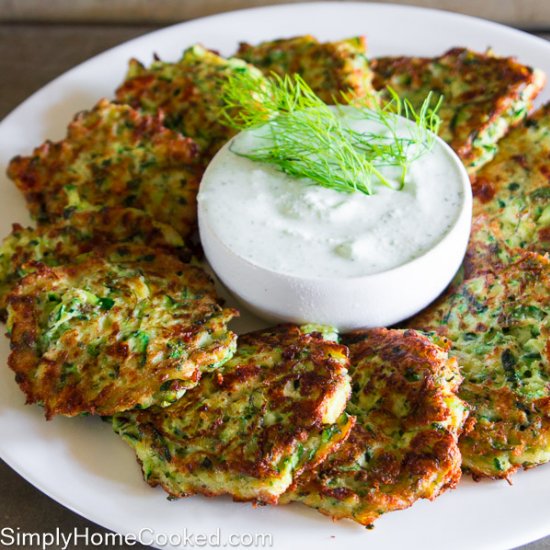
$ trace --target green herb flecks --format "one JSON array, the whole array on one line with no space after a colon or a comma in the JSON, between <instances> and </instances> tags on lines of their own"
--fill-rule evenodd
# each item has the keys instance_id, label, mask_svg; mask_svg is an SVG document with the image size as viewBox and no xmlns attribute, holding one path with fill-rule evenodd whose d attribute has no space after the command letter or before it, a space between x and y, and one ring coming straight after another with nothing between
<instances>
[{"instance_id":1,"label":"green herb flecks","mask_svg":"<svg viewBox=\"0 0 550 550\"><path fill-rule=\"evenodd\" d=\"M230 149L236 154L254 161L271 164L280 171L297 178L306 178L323 187L346 193L358 191L368 195L373 193L372 181L376 180L392 189L396 186L379 170L385 166L400 168L399 189L404 186L408 164L432 148L434 140L431 132L436 132L439 126L439 118L436 113L441 102L431 109L431 93L417 113L408 101L401 101L393 90L391 102L371 109L343 98L348 104L330 107L319 98L299 75L281 77L274 75L261 84L245 72L230 76L224 87L223 97L225 106L222 113L227 125L239 130L254 130L263 143L248 150ZM382 132L358 132L348 127L342 120L343 108L348 116L378 122ZM402 114L416 122L408 137L397 136L398 117Z\"/></svg>"},{"instance_id":2,"label":"green herb flecks","mask_svg":"<svg viewBox=\"0 0 550 550\"><path fill-rule=\"evenodd\" d=\"M108 311L109 310L114 306L115 302L113 299L106 297L102 298L98 298L98 304L102 310Z\"/></svg>"}]
</instances>

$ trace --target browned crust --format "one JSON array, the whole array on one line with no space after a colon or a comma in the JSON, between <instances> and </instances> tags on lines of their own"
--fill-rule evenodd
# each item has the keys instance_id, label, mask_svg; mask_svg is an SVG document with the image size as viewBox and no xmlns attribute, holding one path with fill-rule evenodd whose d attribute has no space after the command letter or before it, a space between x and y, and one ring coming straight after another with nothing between
<instances>
[{"instance_id":1,"label":"browned crust","mask_svg":"<svg viewBox=\"0 0 550 550\"><path fill-rule=\"evenodd\" d=\"M114 105L103 98L92 110L79 112L69 126L65 139L58 142L46 141L29 156L17 156L10 161L7 173L24 195L32 215L38 219L51 221L73 211L65 186L75 186L81 201L94 206L130 206L143 209L160 221L170 224L185 237L195 228L196 216L195 196L198 190L200 171L196 165L198 149L192 140L164 127L161 115L144 115L126 105ZM159 200L172 194L171 202Z\"/></svg>"},{"instance_id":2,"label":"browned crust","mask_svg":"<svg viewBox=\"0 0 550 550\"><path fill-rule=\"evenodd\" d=\"M95 250L104 251L106 247L117 243L140 244L177 256L181 261L190 261L191 253L178 233L167 225L156 222L144 211L125 207L113 206L72 212L67 217L50 224L39 224L37 228L25 228L18 224L13 224L11 234L6 237L0 250L4 264L0 271L0 316L5 317L6 299L9 292L22 275L29 272L32 263L39 262L52 266L68 263L78 256Z\"/></svg>"},{"instance_id":3,"label":"browned crust","mask_svg":"<svg viewBox=\"0 0 550 550\"><path fill-rule=\"evenodd\" d=\"M492 268L474 278L463 281L410 321L408 325L427 330L434 330L453 341L453 353L465 366L465 378L458 395L472 406L475 424L461 436L460 444L465 468L475 478L508 479L520 468L529 468L548 461L550 454L550 397L547 389L539 388L540 396L530 389L531 377L538 375L544 380L549 376L550 346L547 317L550 303L550 259L531 252L518 251L517 258L510 264ZM538 347L538 342L542 344L538 366L529 367L524 356ZM530 339L536 344L526 345Z\"/></svg>"},{"instance_id":4,"label":"browned crust","mask_svg":"<svg viewBox=\"0 0 550 550\"><path fill-rule=\"evenodd\" d=\"M366 61L367 43L365 36L358 36L351 39L334 42L321 42L311 35L304 35L291 38L284 38L253 45L241 42L235 55L260 68L268 77L274 73L280 76L296 74L301 75L319 97L327 103L342 102L341 94L350 94L354 97L362 98L374 92L371 84L372 74Z\"/></svg>"},{"instance_id":5,"label":"browned crust","mask_svg":"<svg viewBox=\"0 0 550 550\"><path fill-rule=\"evenodd\" d=\"M490 53L483 54L462 48L453 48L440 56L432 58L410 57L386 57L373 60L371 65L375 74L373 84L376 89L382 89L389 85L396 89L398 93L407 96L420 92L426 94L430 90L444 95L445 99L441 112L443 120L441 135L454 149L466 165L471 165L475 160L476 152L473 147L475 139L491 125L506 113L522 95L528 87L532 87L528 101L532 101L540 91L544 83L544 79L530 67L521 64L511 57L497 57ZM467 108L468 116L466 121L456 121L455 118L462 108Z\"/></svg>"},{"instance_id":6,"label":"browned crust","mask_svg":"<svg viewBox=\"0 0 550 550\"><path fill-rule=\"evenodd\" d=\"M58 414L73 416L83 413L109 415L149 402L159 390L163 383L169 380L181 381L186 388L197 383L200 377L200 367L208 365L216 354L235 337L228 331L229 342L214 343L205 350L197 343L204 326L213 331L219 321L221 328L236 312L218 307L212 280L199 268L182 263L175 258L143 247L136 247L131 251L125 246L116 250L120 257L114 265L95 255L74 264L52 268L37 263L34 272L21 280L8 298L11 352L7 364L16 374L16 380L30 403L43 403L47 419ZM117 304L110 310L114 315L100 333L92 332L99 329L92 317L89 326L85 321L59 335L62 353L58 345L55 352L49 346L43 351L41 341L44 321L41 301L51 293L72 288L83 288L92 274L109 284L113 265L121 266L128 253L127 264L138 281L142 276L147 283L151 296L148 302L158 315L164 315L162 301L165 295L177 296L185 289L194 294L192 309L175 311L179 317L164 316L170 326L152 325L155 335L145 356L131 349L123 324L135 313L133 308L141 307L125 286L121 299L129 302ZM165 347L172 340L188 346L188 356L182 359L172 358ZM87 345L92 344L84 330L103 341L100 356L87 356ZM67 364L75 365L77 372L74 377L64 371ZM132 260L138 250L144 251L141 256ZM157 354L163 356L160 361L155 358Z\"/></svg>"},{"instance_id":7,"label":"browned crust","mask_svg":"<svg viewBox=\"0 0 550 550\"><path fill-rule=\"evenodd\" d=\"M373 329L344 335L344 341L349 345L353 391L348 411L358 417L351 434L341 448L318 467L301 476L286 500L299 500L336 519L349 518L368 526L385 512L407 508L420 498L434 499L444 491L455 487L461 477L458 438L463 422L444 428L444 423L452 417L446 398L456 391L461 380L455 360L449 359L445 351L432 343L423 335L411 330L403 331L383 329ZM411 437L409 444L404 444L395 437Z\"/></svg>"},{"instance_id":8,"label":"browned crust","mask_svg":"<svg viewBox=\"0 0 550 550\"><path fill-rule=\"evenodd\" d=\"M197 387L189 391L176 403L167 409L126 413L122 416L139 429L140 437L152 451L156 462L146 480L152 485L160 485L173 497L182 497L198 493L208 496L230 493L236 499L276 504L279 496L271 486L270 480L277 477L281 458L290 458L297 453L297 446L306 445L312 437L320 439L326 426L323 420L327 403L347 384L347 349L342 345L325 340L318 334L305 334L295 325L280 325L273 328L243 335L239 339L237 352L217 373L203 376ZM330 436L312 456L301 458L294 470L294 476L320 463L347 438L355 422L354 417L347 417L335 434ZM253 499L230 491L224 484L217 488L194 477L199 472L223 473L232 478L242 478L243 486L255 480L261 482ZM256 395L257 403L249 410L249 399ZM163 474L164 468L172 472L167 480ZM270 420L270 415L276 415L277 421ZM175 481L176 475L181 477L181 482Z\"/></svg>"}]
</instances>

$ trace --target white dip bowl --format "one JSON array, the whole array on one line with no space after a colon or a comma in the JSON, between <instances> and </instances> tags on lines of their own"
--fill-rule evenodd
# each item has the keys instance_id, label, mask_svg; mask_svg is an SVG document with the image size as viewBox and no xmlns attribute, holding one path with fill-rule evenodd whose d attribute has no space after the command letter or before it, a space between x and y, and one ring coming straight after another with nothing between
<instances>
[{"instance_id":1,"label":"white dip bowl","mask_svg":"<svg viewBox=\"0 0 550 550\"><path fill-rule=\"evenodd\" d=\"M205 172L200 188L198 213L201 242L207 259L219 279L242 304L256 314L270 321L331 325L342 331L369 327L390 326L415 314L432 302L446 287L460 267L467 246L471 222L472 198L469 178L459 158L441 139L437 138L432 151L438 155L445 168L445 176L439 171L437 181L443 195L453 188L458 198L453 211L446 217L445 226L428 247L394 266L384 267L385 259L381 258L380 269L362 274L356 263L350 273L339 273L339 266L344 260L337 257L334 271L314 266L317 257L307 258L310 247L306 246L301 266L299 251L291 251L293 240L288 241L289 258L293 254L296 269L292 272L280 259L286 255L284 241L279 242L270 259L270 242L266 241L258 260L244 252L247 239L261 238L261 233L281 221L268 218L258 223L258 199L253 195L261 193L264 182L253 182L258 193L247 192L242 201L225 200L219 193L228 192L228 200L236 196L226 178L231 170L233 182L245 181L253 171L261 170L265 174L289 179L272 168L235 155L231 149L242 133L220 150ZM409 234L400 235L401 245L414 238L414 231L426 232L431 224L429 217L423 227L408 228ZM326 226L319 226L330 236L331 226L329 220ZM343 193L316 187L319 193ZM370 201L373 196L364 196L353 200ZM390 224L383 234L392 233L394 225ZM257 217L248 225L247 216ZM303 192L311 193L311 186ZM410 212L412 220L417 212ZM278 199L275 191L273 203Z\"/></svg>"}]
</instances>

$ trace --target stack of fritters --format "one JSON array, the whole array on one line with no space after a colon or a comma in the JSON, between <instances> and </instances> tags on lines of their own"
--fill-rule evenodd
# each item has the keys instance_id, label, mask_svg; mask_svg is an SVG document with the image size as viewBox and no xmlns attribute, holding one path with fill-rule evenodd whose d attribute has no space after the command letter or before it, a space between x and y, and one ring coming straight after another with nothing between
<instances>
[{"instance_id":1,"label":"stack of fritters","mask_svg":"<svg viewBox=\"0 0 550 550\"><path fill-rule=\"evenodd\" d=\"M162 113L143 114L126 105L114 104L102 99L93 110L79 113L69 126L66 138L58 143L46 142L30 156L13 158L7 172L24 194L33 217L39 222L35 229L16 225L0 249L0 306L2 315L8 314L8 328L12 350L9 363L29 403L41 403L48 419L57 414L72 416L84 413L110 415L136 407L167 406L197 384L202 373L213 370L233 355L237 338L226 326L237 311L221 308L212 279L199 267L188 263L192 259L186 241L196 226L196 196L200 173L195 142L163 126Z\"/></svg>"},{"instance_id":2,"label":"stack of fritters","mask_svg":"<svg viewBox=\"0 0 550 550\"><path fill-rule=\"evenodd\" d=\"M367 51L365 37L361 36L334 42L320 42L312 35L264 42L254 46L243 42L234 56L241 58L262 70L266 76L274 73L280 76L291 74L299 74L325 103L343 102L344 96L352 98L363 98L375 95L372 85L372 75L366 55Z\"/></svg>"},{"instance_id":3,"label":"stack of fritters","mask_svg":"<svg viewBox=\"0 0 550 550\"><path fill-rule=\"evenodd\" d=\"M349 346L351 375L353 392L345 410L357 419L349 437L339 449L318 466L302 474L289 492L284 495L284 502L300 501L334 518L349 518L368 526L384 513L409 507L419 498L433 499L446 489L452 488L459 482L461 460L458 444L458 438L467 415L466 405L455 395L461 380L457 361L449 358L446 350L431 342L426 336L411 330L406 331L375 329L347 335L344 340ZM438 343L447 348L447 343L439 339Z\"/></svg>"},{"instance_id":4,"label":"stack of fritters","mask_svg":"<svg viewBox=\"0 0 550 550\"><path fill-rule=\"evenodd\" d=\"M548 104L521 122L544 82L543 74L511 59L479 54L462 49L455 49L438 58L382 58L374 62L375 88L390 86L417 106L431 89L444 95L441 136L457 151L473 176L474 214L470 241L462 269L442 298L408 323L410 327L437 332L450 338L453 354L463 368L464 381L458 395L472 406L471 424L474 428L460 439L464 467L476 477L507 478L520 467L530 467L550 460L549 411L550 350L548 342L548 316L550 305L548 253L550 237L550 113ZM499 141L509 127L521 123Z\"/></svg>"},{"instance_id":5,"label":"stack of fritters","mask_svg":"<svg viewBox=\"0 0 550 550\"><path fill-rule=\"evenodd\" d=\"M510 127L518 123L527 115L532 101L544 85L545 78L542 72L519 63L512 58L497 57L491 51L483 54L460 48L455 48L438 57L432 58L406 57L388 57L373 60L372 65L375 75L373 84L378 91L390 86L400 97L409 99L416 109L420 106L430 91L443 96L444 101L439 113L442 120L440 136L452 146L470 172L474 172L493 157L497 150L497 143Z\"/></svg>"},{"instance_id":6,"label":"stack of fritters","mask_svg":"<svg viewBox=\"0 0 550 550\"><path fill-rule=\"evenodd\" d=\"M135 449L147 483L161 486L172 496L231 494L235 499L269 503L300 501L336 518L349 517L367 526L384 512L405 508L420 498L434 498L445 489L454 487L460 478L460 456L457 439L467 415L465 405L455 394L461 379L456 361L448 359L447 352L414 331L374 330L348 336L349 348L324 339L319 333L306 334L296 326L283 326L240 336L236 354L215 373L203 376L198 386L169 408L127 412L113 417L114 429ZM354 391L349 402L350 386L346 370L349 365Z\"/></svg>"},{"instance_id":7,"label":"stack of fritters","mask_svg":"<svg viewBox=\"0 0 550 550\"><path fill-rule=\"evenodd\" d=\"M5 238L0 249L0 315L5 316L6 297L16 282L23 276L33 271L34 267L37 263L42 263L51 267L72 262L77 256L96 250L102 250L115 243L148 245L156 250L172 254L184 261L190 260L190 253L182 237L170 226L156 221L144 211L132 208L114 206L69 212L52 223L41 223L35 228L25 228L18 224L14 224L12 233Z\"/></svg>"},{"instance_id":8,"label":"stack of fritters","mask_svg":"<svg viewBox=\"0 0 550 550\"><path fill-rule=\"evenodd\" d=\"M452 340L452 352L463 368L464 379L459 395L473 407L473 430L460 440L464 466L477 477L507 478L520 467L531 467L550 460L550 349L549 338L550 286L549 243L550 209L550 147L549 106L545 105L502 139L496 158L482 168L474 181L474 216L471 236L462 270L443 297L407 324L411 327L436 331Z\"/></svg>"},{"instance_id":9,"label":"stack of fritters","mask_svg":"<svg viewBox=\"0 0 550 550\"><path fill-rule=\"evenodd\" d=\"M196 493L211 495L228 493L238 500L250 500L274 504L298 474L320 462L346 438L353 424L353 419L343 413L350 391L347 350L335 342L324 340L320 334L305 335L297 326L282 326L238 337L238 347L234 356L213 374L202 378L198 386L169 408L159 411L135 411L116 416L113 422L116 431L135 449L147 482L153 485L160 485L173 496L185 496Z\"/></svg>"}]
</instances>

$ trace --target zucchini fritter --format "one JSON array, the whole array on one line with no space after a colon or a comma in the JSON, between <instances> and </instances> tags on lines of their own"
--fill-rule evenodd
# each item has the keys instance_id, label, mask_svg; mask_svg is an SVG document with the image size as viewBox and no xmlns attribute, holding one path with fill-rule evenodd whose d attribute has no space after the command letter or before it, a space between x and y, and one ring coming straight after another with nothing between
<instances>
[{"instance_id":1,"label":"zucchini fritter","mask_svg":"<svg viewBox=\"0 0 550 550\"><path fill-rule=\"evenodd\" d=\"M375 329L349 334L347 340L350 351L350 370L353 391L346 412L356 416L356 423L345 443L316 468L303 474L292 489L281 498L286 502L299 501L336 519L349 518L368 526L384 513L409 507L419 498L433 499L446 489L453 488L460 478L461 457L458 448L458 437L467 416L465 404L455 395L462 378L456 360L448 357L447 351L432 343L425 335L413 331Z\"/></svg>"},{"instance_id":2,"label":"zucchini fritter","mask_svg":"<svg viewBox=\"0 0 550 550\"><path fill-rule=\"evenodd\" d=\"M474 199L474 216L486 216L493 233L497 234L503 246L512 249L520 248L543 254L550 251L550 103L534 113L499 142L499 152L493 160L479 171L473 184Z\"/></svg>"},{"instance_id":3,"label":"zucchini fritter","mask_svg":"<svg viewBox=\"0 0 550 550\"><path fill-rule=\"evenodd\" d=\"M56 143L48 141L36 149L31 156L13 158L8 168L8 175L24 194L32 215L39 220L52 222L76 209L86 209L92 206L126 206L144 210L157 220L171 225L185 238L196 226L196 197L199 181L199 173L196 164L197 147L193 141L165 128L160 117L140 114L128 106L112 104L102 99L93 110L79 113L69 126L66 138Z\"/></svg>"},{"instance_id":4,"label":"zucchini fritter","mask_svg":"<svg viewBox=\"0 0 550 550\"><path fill-rule=\"evenodd\" d=\"M410 322L410 326L426 330L434 330L452 341L452 354L460 362L464 379L459 392L460 397L473 407L474 429L461 437L460 444L464 467L476 477L507 478L521 467L528 468L550 460L550 329L548 317L550 309L550 259L530 252L520 252L517 262L477 277L466 280Z\"/></svg>"},{"instance_id":5,"label":"zucchini fritter","mask_svg":"<svg viewBox=\"0 0 550 550\"><path fill-rule=\"evenodd\" d=\"M342 413L350 392L347 351L344 346L323 339L319 333L305 334L296 326L285 325L240 336L236 353L220 370L203 377L197 387L187 392L177 403L163 410L132 411L116 415L113 420L114 428L136 452L146 481L153 486L160 485L172 496L180 497L198 493L210 496L229 493L236 499L275 504L297 474L320 461L347 437L355 419Z\"/></svg>"},{"instance_id":6,"label":"zucchini fritter","mask_svg":"<svg viewBox=\"0 0 550 550\"><path fill-rule=\"evenodd\" d=\"M328 103L342 100L341 94L348 96L361 98L375 94L372 84L372 75L366 55L366 39L362 36L339 41L322 43L310 35L264 42L254 46L242 42L235 56L259 67L268 77L272 72L282 76L289 74L299 74L322 100Z\"/></svg>"},{"instance_id":7,"label":"zucchini fritter","mask_svg":"<svg viewBox=\"0 0 550 550\"><path fill-rule=\"evenodd\" d=\"M436 58L390 57L373 60L371 64L375 74L374 87L379 90L389 86L395 90L400 97L409 99L417 109L430 91L444 96L444 101L439 114L442 120L440 136L451 145L463 161L469 171L474 172L496 154L498 140L512 127L526 116L532 101L540 91L545 81L544 74L540 71L521 64L512 58L497 57L490 51L484 54L461 48L455 48Z\"/></svg>"},{"instance_id":8,"label":"zucchini fritter","mask_svg":"<svg viewBox=\"0 0 550 550\"><path fill-rule=\"evenodd\" d=\"M550 103L531 115L499 142L499 151L495 158L480 170L473 181L474 202L471 234L462 269L451 285L451 294L462 281L501 269L520 258L523 249L542 254L550 252Z\"/></svg>"},{"instance_id":9,"label":"zucchini fritter","mask_svg":"<svg viewBox=\"0 0 550 550\"><path fill-rule=\"evenodd\" d=\"M453 292L458 284L466 280L499 270L513 262L521 253L521 249L515 248L508 245L500 228L500 220L492 218L486 215L473 215L470 237L461 269L454 279L446 293Z\"/></svg>"},{"instance_id":10,"label":"zucchini fritter","mask_svg":"<svg viewBox=\"0 0 550 550\"><path fill-rule=\"evenodd\" d=\"M9 365L16 374L16 380L27 397L27 403L43 403L47 419L57 414L72 416L82 413L109 415L138 406L143 408L155 404L164 406L174 401L187 389L196 385L202 372L214 369L230 357L235 349L236 337L225 325L237 312L219 307L212 281L200 268L182 263L174 257L141 247L142 255L127 255L126 261L112 261L89 255L74 263L59 267L37 266L36 271L22 279L8 298L8 332L11 342Z\"/></svg>"},{"instance_id":11,"label":"zucchini fritter","mask_svg":"<svg viewBox=\"0 0 550 550\"><path fill-rule=\"evenodd\" d=\"M222 123L221 111L223 107L222 92L224 81L228 76L236 73L249 72L261 82L264 78L259 70L239 59L225 59L198 45L186 49L178 62L173 63L156 60L147 68L135 59L131 60L125 80L116 93L117 100L145 112L155 114L162 111L164 123L167 127L194 139L200 146L203 163L207 163L217 150L234 135L235 131Z\"/></svg>"},{"instance_id":12,"label":"zucchini fritter","mask_svg":"<svg viewBox=\"0 0 550 550\"><path fill-rule=\"evenodd\" d=\"M39 262L51 266L55 266L70 262L77 256L95 250L102 250L107 246L117 243L131 243L144 245L176 255L183 260L189 260L190 254L181 236L170 226L155 221L143 211L131 208L119 207L106 207L104 208L69 212L67 216L52 224L39 224L37 228L25 228L18 224L14 224L12 233L4 239L0 248L0 317L4 317L7 295L19 279L34 270L33 265Z\"/></svg>"}]
</instances>

